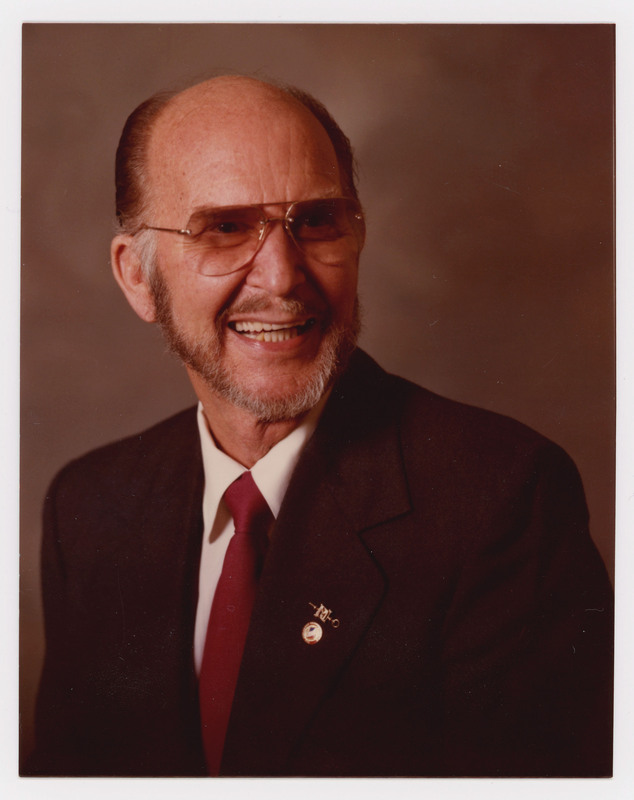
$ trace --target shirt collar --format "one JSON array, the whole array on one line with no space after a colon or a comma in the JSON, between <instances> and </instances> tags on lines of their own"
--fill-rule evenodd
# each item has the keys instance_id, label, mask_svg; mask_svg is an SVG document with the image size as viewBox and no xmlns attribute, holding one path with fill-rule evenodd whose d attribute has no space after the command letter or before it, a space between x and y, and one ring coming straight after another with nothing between
<instances>
[{"instance_id":1,"label":"shirt collar","mask_svg":"<svg viewBox=\"0 0 634 800\"><path fill-rule=\"evenodd\" d=\"M277 518L294 469L305 445L314 431L328 396L328 392L295 429L266 453L251 469L253 479L267 502L274 517ZM228 486L247 469L218 448L209 430L203 411L202 403L198 402L197 419L201 444L205 482L203 501L203 512L205 536L209 535L223 495Z\"/></svg>"}]
</instances>

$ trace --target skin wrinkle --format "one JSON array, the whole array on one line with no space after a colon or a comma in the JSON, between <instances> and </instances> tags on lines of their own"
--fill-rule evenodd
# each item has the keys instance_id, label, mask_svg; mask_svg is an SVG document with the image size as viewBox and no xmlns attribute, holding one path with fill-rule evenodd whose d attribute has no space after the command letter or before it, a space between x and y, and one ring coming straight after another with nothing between
<instances>
[{"instance_id":1,"label":"skin wrinkle","mask_svg":"<svg viewBox=\"0 0 634 800\"><path fill-rule=\"evenodd\" d=\"M280 199L298 199L288 196L289 184L284 185L283 198L267 196L269 189L268 176L262 174L261 165L267 164L279 177L300 168L292 152L303 154L304 163L320 161L330 162L323 176L328 182L340 181L338 162L330 153L332 146L325 131L308 110L298 101L275 88L244 78L247 83L256 84L263 94L252 111L241 109L232 104L226 109L219 107L222 97L234 99L234 90L225 89L215 103L213 124L217 127L243 129L244 135L239 143L232 137L223 137L220 142L216 141L214 153L210 161L207 143L209 131L199 118L200 100L189 110L181 108L196 92L197 86L173 98L161 113L158 124L150 140L148 162L156 164L156 179L152 182L159 185L161 176L170 173L172 165L168 152L174 145L187 152L184 162L190 169L181 171L181 176L185 181L188 174L195 174L197 163L205 158L213 168L226 175L228 163L230 171L250 161L255 165L259 182L259 202L274 202ZM259 147L261 131L269 129L270 134L266 157L262 159ZM289 109L305 126L297 131L297 125L288 127ZM238 191L244 186L244 176L235 173L231 179ZM185 199L186 193L181 189L177 194L180 202ZM210 90L202 90L202 103ZM235 203L214 202L215 206ZM221 86L228 82L224 79L218 79ZM250 170L249 176L252 180L255 174ZM167 190L159 193L165 198ZM154 224L163 225L164 221Z\"/></svg>"}]
</instances>

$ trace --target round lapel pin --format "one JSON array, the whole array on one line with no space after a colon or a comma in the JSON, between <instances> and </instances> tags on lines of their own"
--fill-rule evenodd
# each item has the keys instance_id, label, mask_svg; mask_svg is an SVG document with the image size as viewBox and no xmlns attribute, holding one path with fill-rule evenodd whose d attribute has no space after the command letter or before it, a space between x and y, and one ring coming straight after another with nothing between
<instances>
[{"instance_id":1,"label":"round lapel pin","mask_svg":"<svg viewBox=\"0 0 634 800\"><path fill-rule=\"evenodd\" d=\"M317 622L308 622L303 628L302 633L302 637L305 643L312 645L318 643L322 637L323 633L322 627Z\"/></svg>"}]
</instances>

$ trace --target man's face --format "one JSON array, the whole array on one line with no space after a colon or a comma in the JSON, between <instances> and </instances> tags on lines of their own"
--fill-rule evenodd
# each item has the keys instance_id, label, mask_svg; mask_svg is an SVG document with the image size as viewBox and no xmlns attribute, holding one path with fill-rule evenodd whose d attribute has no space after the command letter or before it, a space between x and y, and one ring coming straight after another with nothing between
<instances>
[{"instance_id":1,"label":"man's face","mask_svg":"<svg viewBox=\"0 0 634 800\"><path fill-rule=\"evenodd\" d=\"M156 269L152 280L157 316L171 347L185 361L195 386L203 382L206 391L252 413L262 422L298 418L317 402L353 348L358 331L357 288L358 256L336 265L324 265L303 255L286 235L281 224L274 223L256 256L245 269L218 277L204 276L193 270L183 236L156 232ZM214 101L194 95L162 118L152 141L149 158L152 193L152 225L183 228L193 211L210 207L275 203L344 195L334 150L325 132L313 117L266 90L252 91L246 100L238 98L234 95ZM272 217L280 216L279 205L264 209ZM284 329L272 334L265 329L270 327Z\"/></svg>"}]
</instances>

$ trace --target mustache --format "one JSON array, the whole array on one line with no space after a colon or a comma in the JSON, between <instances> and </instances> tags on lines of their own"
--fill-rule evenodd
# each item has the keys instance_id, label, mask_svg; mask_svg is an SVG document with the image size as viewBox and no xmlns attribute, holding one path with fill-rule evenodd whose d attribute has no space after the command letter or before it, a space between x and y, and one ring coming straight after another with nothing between
<instances>
[{"instance_id":1,"label":"mustache","mask_svg":"<svg viewBox=\"0 0 634 800\"><path fill-rule=\"evenodd\" d=\"M323 307L318 307L314 304L305 302L296 298L279 298L274 301L270 298L265 296L248 298L224 310L221 315L222 322L232 315L244 315L252 313L265 312L279 312L291 315L295 315L299 316L304 315L308 316L323 315L324 311Z\"/></svg>"}]
</instances>

